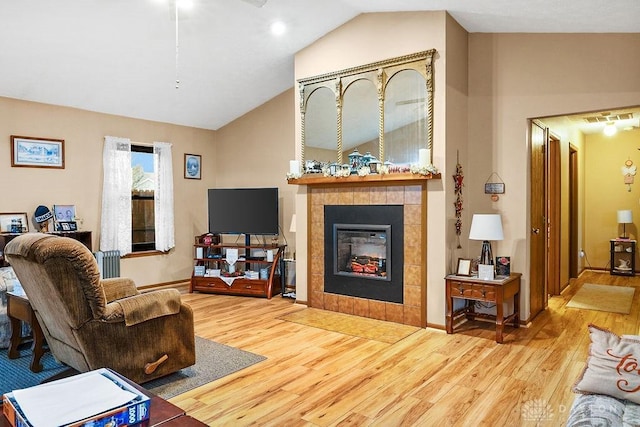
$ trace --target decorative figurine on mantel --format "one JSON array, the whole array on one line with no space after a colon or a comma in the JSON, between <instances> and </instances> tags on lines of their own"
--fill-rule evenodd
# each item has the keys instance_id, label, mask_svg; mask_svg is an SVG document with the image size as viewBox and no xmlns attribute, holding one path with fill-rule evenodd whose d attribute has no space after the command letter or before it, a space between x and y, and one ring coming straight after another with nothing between
<instances>
[{"instance_id":1,"label":"decorative figurine on mantel","mask_svg":"<svg viewBox=\"0 0 640 427\"><path fill-rule=\"evenodd\" d=\"M53 216L52 212L45 206L41 205L36 208L34 215L34 219L39 228L39 232L45 233L49 231L49 223Z\"/></svg>"}]
</instances>

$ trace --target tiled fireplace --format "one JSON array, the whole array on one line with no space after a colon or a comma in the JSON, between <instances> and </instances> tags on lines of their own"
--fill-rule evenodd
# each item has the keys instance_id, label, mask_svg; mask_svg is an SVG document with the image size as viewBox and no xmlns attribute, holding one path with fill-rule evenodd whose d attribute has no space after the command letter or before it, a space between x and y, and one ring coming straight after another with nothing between
<instances>
[{"instance_id":1,"label":"tiled fireplace","mask_svg":"<svg viewBox=\"0 0 640 427\"><path fill-rule=\"evenodd\" d=\"M308 230L309 250L309 306L322 309L416 326L426 326L426 252L426 181L386 182L382 181L352 185L339 182L334 185L310 186L307 195L310 208L309 212L310 222ZM348 235L342 239L351 239L348 245L358 247L354 242L365 242L365 248L354 249L349 256L353 258L353 267L339 272L337 276L345 276L350 280L359 280L359 275L370 275L371 282L363 282L364 293L343 290L349 286L325 282L334 280L325 269L334 267L332 261L327 264L326 255L330 249L325 244L335 238L326 234L335 232L333 226L325 224L325 212L342 206L375 207L393 206L397 208L392 215L401 216L399 225L386 229L391 221L387 218L368 218L360 221L361 213L346 219L342 224L349 230L355 227L352 238ZM392 284L381 271L382 267L390 272L390 277L400 281L398 293L389 298L377 294L367 295L369 288L383 289L383 295ZM400 247L399 253L389 254L371 246L376 242L390 238L395 240ZM359 225L373 226L373 229L358 230ZM339 263L344 264L344 255Z\"/></svg>"}]
</instances>

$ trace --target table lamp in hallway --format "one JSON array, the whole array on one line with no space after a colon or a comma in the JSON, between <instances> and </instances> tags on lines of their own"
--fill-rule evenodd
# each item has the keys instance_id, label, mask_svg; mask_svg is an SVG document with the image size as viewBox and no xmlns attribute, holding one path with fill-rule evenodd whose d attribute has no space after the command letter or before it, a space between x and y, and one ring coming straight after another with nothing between
<instances>
[{"instance_id":1,"label":"table lamp in hallway","mask_svg":"<svg viewBox=\"0 0 640 427\"><path fill-rule=\"evenodd\" d=\"M623 224L623 233L621 237L619 238L623 239L627 239L629 238L626 234L626 224L630 224L633 223L632 216L632 211L630 210L618 210L617 213L617 223L619 224Z\"/></svg>"}]
</instances>

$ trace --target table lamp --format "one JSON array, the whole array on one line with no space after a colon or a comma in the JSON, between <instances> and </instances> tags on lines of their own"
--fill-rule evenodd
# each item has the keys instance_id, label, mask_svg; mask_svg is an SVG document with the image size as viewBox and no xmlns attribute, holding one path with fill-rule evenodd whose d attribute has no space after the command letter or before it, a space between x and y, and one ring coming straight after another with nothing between
<instances>
[{"instance_id":1,"label":"table lamp","mask_svg":"<svg viewBox=\"0 0 640 427\"><path fill-rule=\"evenodd\" d=\"M623 235L620 237L623 239L627 239L626 232L626 224L630 224L633 222L632 217L632 211L630 210L618 210L617 213L617 223L619 224L623 224Z\"/></svg>"},{"instance_id":2,"label":"table lamp","mask_svg":"<svg viewBox=\"0 0 640 427\"><path fill-rule=\"evenodd\" d=\"M474 240L483 240L480 260L480 264L492 265L494 264L492 254L490 240L503 240L504 238L501 218L500 214L474 214L472 220L469 236L469 239Z\"/></svg>"},{"instance_id":3,"label":"table lamp","mask_svg":"<svg viewBox=\"0 0 640 427\"><path fill-rule=\"evenodd\" d=\"M292 233L296 233L296 215L294 212L292 215L290 227L289 231ZM293 254L293 258L295 261L296 255L295 250Z\"/></svg>"}]
</instances>

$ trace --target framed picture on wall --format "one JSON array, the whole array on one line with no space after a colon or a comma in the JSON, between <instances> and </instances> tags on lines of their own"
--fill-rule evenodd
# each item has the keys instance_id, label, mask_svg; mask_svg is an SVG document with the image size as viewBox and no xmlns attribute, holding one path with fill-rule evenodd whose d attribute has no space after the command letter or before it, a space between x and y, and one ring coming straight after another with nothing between
<instances>
[{"instance_id":1,"label":"framed picture on wall","mask_svg":"<svg viewBox=\"0 0 640 427\"><path fill-rule=\"evenodd\" d=\"M192 154L184 153L184 179L201 179L201 155Z\"/></svg>"},{"instance_id":2,"label":"framed picture on wall","mask_svg":"<svg viewBox=\"0 0 640 427\"><path fill-rule=\"evenodd\" d=\"M64 170L64 140L18 136L11 135L11 167L59 168Z\"/></svg>"}]
</instances>

